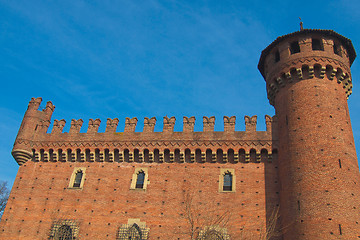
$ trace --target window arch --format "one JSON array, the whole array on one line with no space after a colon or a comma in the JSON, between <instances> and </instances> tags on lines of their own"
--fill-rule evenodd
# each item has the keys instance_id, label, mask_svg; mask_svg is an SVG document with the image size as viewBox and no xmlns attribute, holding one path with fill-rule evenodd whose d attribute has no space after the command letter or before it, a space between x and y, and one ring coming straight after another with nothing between
<instances>
[{"instance_id":1,"label":"window arch","mask_svg":"<svg viewBox=\"0 0 360 240\"><path fill-rule=\"evenodd\" d=\"M57 240L74 240L73 235L71 227L68 225L63 225L56 231L54 239Z\"/></svg>"},{"instance_id":2,"label":"window arch","mask_svg":"<svg viewBox=\"0 0 360 240\"><path fill-rule=\"evenodd\" d=\"M78 167L76 168L75 168L70 179L69 188L82 188L84 184L85 174L86 167Z\"/></svg>"},{"instance_id":3,"label":"window arch","mask_svg":"<svg viewBox=\"0 0 360 240\"><path fill-rule=\"evenodd\" d=\"M206 232L203 238L205 240L224 240L224 239L221 233L215 230L210 230Z\"/></svg>"},{"instance_id":4,"label":"window arch","mask_svg":"<svg viewBox=\"0 0 360 240\"><path fill-rule=\"evenodd\" d=\"M50 233L49 239L58 240L73 240L78 239L79 229L78 225L77 224L74 220L56 220L58 221L54 221L51 228Z\"/></svg>"},{"instance_id":5,"label":"window arch","mask_svg":"<svg viewBox=\"0 0 360 240\"><path fill-rule=\"evenodd\" d=\"M203 230L201 230L197 239L200 240L230 240L230 237L228 233L226 228L223 228L218 225L214 225L210 226L206 226Z\"/></svg>"},{"instance_id":6,"label":"window arch","mask_svg":"<svg viewBox=\"0 0 360 240\"><path fill-rule=\"evenodd\" d=\"M142 240L142 233L140 227L135 223L128 229L127 238L127 239L132 240Z\"/></svg>"},{"instance_id":7,"label":"window arch","mask_svg":"<svg viewBox=\"0 0 360 240\"><path fill-rule=\"evenodd\" d=\"M146 227L146 223L144 222L140 222L140 219L128 219L128 224L123 224L119 227L116 239L119 240L146 240L148 239L149 231L150 229Z\"/></svg>"},{"instance_id":8,"label":"window arch","mask_svg":"<svg viewBox=\"0 0 360 240\"><path fill-rule=\"evenodd\" d=\"M146 190L148 181L148 169L146 168L136 168L134 173L132 176L132 180L131 184L130 189L135 190Z\"/></svg>"},{"instance_id":9,"label":"window arch","mask_svg":"<svg viewBox=\"0 0 360 240\"><path fill-rule=\"evenodd\" d=\"M219 182L219 192L235 192L236 190L236 181L235 170L233 169L222 168L220 169Z\"/></svg>"}]
</instances>

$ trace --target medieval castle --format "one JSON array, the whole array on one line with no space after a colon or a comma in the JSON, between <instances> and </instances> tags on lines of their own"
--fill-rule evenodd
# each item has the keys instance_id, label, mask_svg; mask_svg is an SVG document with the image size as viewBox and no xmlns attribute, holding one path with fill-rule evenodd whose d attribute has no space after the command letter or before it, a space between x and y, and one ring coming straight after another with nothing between
<instances>
[{"instance_id":1,"label":"medieval castle","mask_svg":"<svg viewBox=\"0 0 360 240\"><path fill-rule=\"evenodd\" d=\"M126 118L124 132L117 132L118 119L107 119L105 132L99 134L100 119L90 119L87 132L79 133L84 120L72 120L69 132L63 133L65 120L54 120L51 133L47 133L55 106L49 101L44 110L39 110L41 98L31 99L18 133L12 153L20 167L0 225L0 239L128 239L148 240L157 239L193 239L206 240L253 239L313 240L326 239L360 239L360 177L347 101L352 89L350 66L357 55L350 40L331 30L303 30L279 37L262 52L258 67L266 82L266 88L269 101L275 108L275 117L265 116L266 131L256 131L257 116L245 117L246 131L235 131L235 116L224 118L224 132L214 132L215 117L203 117L203 132L194 132L195 117L183 117L183 132L174 132L175 117L163 117L163 132L154 132L155 118L145 118L143 132L135 132L136 118Z\"/></svg>"}]
</instances>

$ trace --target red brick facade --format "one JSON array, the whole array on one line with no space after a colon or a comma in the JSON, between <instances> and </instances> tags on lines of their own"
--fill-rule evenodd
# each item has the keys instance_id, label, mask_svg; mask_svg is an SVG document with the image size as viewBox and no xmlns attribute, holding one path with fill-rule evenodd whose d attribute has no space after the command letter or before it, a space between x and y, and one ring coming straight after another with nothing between
<instances>
[{"instance_id":1,"label":"red brick facade","mask_svg":"<svg viewBox=\"0 0 360 240\"><path fill-rule=\"evenodd\" d=\"M87 133L80 133L83 120L72 120L70 131L63 134L64 120L54 120L51 133L47 133L54 107L50 101L43 111L39 111L40 98L32 99L26 112L14 145L13 156L20 166L0 227L0 239L61 239L59 233L70 234L73 239L192 239L258 239L265 234L276 235L273 239L360 239L359 213L360 205L360 177L346 98L350 95L352 89L350 66L356 56L351 41L332 31L316 30L303 30L277 39L262 52L258 68L266 80L269 100L276 110L276 117L265 116L267 131L256 131L257 116L245 117L246 130L242 132L235 131L235 117L224 117L224 132L214 132L214 117L203 117L203 132L194 132L195 117L183 118L183 132L174 132L175 118L164 117L163 132L154 132L155 118L145 118L143 132L134 132L138 119L126 118L124 132L116 132L119 119L107 119L105 133L98 133L100 119L90 120ZM277 222L276 228L272 230L273 222ZM144 181L139 178L143 173Z\"/></svg>"}]
</instances>

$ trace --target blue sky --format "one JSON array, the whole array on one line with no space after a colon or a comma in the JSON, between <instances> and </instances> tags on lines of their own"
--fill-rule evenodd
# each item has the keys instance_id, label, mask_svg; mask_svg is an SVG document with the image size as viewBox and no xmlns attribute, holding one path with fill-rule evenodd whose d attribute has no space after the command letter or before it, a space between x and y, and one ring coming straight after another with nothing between
<instances>
[{"instance_id":1,"label":"blue sky","mask_svg":"<svg viewBox=\"0 0 360 240\"><path fill-rule=\"evenodd\" d=\"M0 77L1 83L0 106L0 180L8 181L11 186L15 178L18 167L10 152L25 110L31 97L43 97L43 107L47 101L52 101L56 107L53 118L67 120L66 132L69 128L71 119L84 119L83 132L87 128L88 118L101 118L100 131L104 131L106 118L120 118L118 130L123 132L125 117L135 117L139 119L137 131L142 131L143 118L156 116L157 120L155 131L161 131L163 116L176 116L175 131L182 131L182 116L196 116L195 131L202 131L202 116L216 116L216 131L223 130L222 116L237 116L236 130L244 130L244 115L258 115L258 130L265 130L264 114L273 115L275 110L268 104L264 81L257 69L257 65L261 51L277 37L300 29L298 17L302 17L305 28L331 29L351 39L356 50L360 51L360 0L314 1L239 1L214 1L162 1L158 0L130 1L8 1L0 0ZM348 100L357 151L360 152L360 93L358 81L360 74L359 58L352 65L352 75L354 84L353 95Z\"/></svg>"}]
</instances>

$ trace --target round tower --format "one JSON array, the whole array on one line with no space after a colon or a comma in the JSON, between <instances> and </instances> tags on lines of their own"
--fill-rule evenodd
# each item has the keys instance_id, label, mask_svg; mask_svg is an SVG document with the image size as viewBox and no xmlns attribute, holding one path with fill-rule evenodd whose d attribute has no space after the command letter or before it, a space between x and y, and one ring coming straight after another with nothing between
<instances>
[{"instance_id":1,"label":"round tower","mask_svg":"<svg viewBox=\"0 0 360 240\"><path fill-rule=\"evenodd\" d=\"M306 29L279 37L262 52L258 67L266 81L267 93L270 104L274 106L278 120L277 135L279 160L279 178L281 186L280 197L280 215L284 239L360 239L360 176L350 119L347 100L352 91L352 83L350 67L356 57L356 53L350 40L331 30L317 30Z\"/></svg>"}]
</instances>

